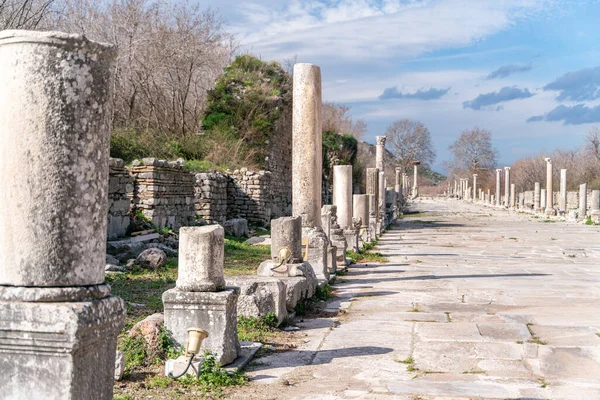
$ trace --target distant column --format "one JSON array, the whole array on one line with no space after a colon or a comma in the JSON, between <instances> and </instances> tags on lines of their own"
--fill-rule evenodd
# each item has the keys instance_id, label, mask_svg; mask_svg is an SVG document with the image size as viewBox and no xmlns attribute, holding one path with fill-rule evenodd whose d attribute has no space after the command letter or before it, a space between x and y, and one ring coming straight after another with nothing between
<instances>
[{"instance_id":1,"label":"distant column","mask_svg":"<svg viewBox=\"0 0 600 400\"><path fill-rule=\"evenodd\" d=\"M337 217L338 223L342 229L346 230L353 228L352 219L353 212L352 181L352 165L335 165L333 168L333 205L337 205Z\"/></svg>"},{"instance_id":2,"label":"distant column","mask_svg":"<svg viewBox=\"0 0 600 400\"><path fill-rule=\"evenodd\" d=\"M547 165L547 177L546 194L547 196L545 213L548 215L556 215L556 211L554 208L553 185L553 167L552 162L550 158L545 158Z\"/></svg>"},{"instance_id":3,"label":"distant column","mask_svg":"<svg viewBox=\"0 0 600 400\"><path fill-rule=\"evenodd\" d=\"M497 206L501 205L500 204L501 193L500 195L501 188L501 179L500 175L502 171L501 169L496 169L496 188L495 205Z\"/></svg>"},{"instance_id":4,"label":"distant column","mask_svg":"<svg viewBox=\"0 0 600 400\"><path fill-rule=\"evenodd\" d=\"M587 210L587 184L585 183L580 185L579 200L579 211L578 213L579 219L584 219L586 218Z\"/></svg>"},{"instance_id":5,"label":"distant column","mask_svg":"<svg viewBox=\"0 0 600 400\"><path fill-rule=\"evenodd\" d=\"M594 222L596 223L600 221L600 190L593 190L592 193L592 197L590 214L593 221Z\"/></svg>"},{"instance_id":6,"label":"distant column","mask_svg":"<svg viewBox=\"0 0 600 400\"><path fill-rule=\"evenodd\" d=\"M366 173L366 194L374 196L374 204L370 203L370 211L374 214L376 219L378 219L378 208L379 200L378 196L379 186L379 170L376 168L367 168Z\"/></svg>"},{"instance_id":7,"label":"distant column","mask_svg":"<svg viewBox=\"0 0 600 400\"><path fill-rule=\"evenodd\" d=\"M510 207L515 208L516 206L515 188L515 184L511 184L510 187Z\"/></svg>"},{"instance_id":8,"label":"distant column","mask_svg":"<svg viewBox=\"0 0 600 400\"><path fill-rule=\"evenodd\" d=\"M321 125L322 121L321 72L319 67L315 65L299 63L294 65L293 80L292 165L292 215L302 217L303 227L321 227L322 154L322 130Z\"/></svg>"},{"instance_id":9,"label":"distant column","mask_svg":"<svg viewBox=\"0 0 600 400\"><path fill-rule=\"evenodd\" d=\"M541 208L541 186L539 182L535 182L534 191L534 212L539 212Z\"/></svg>"},{"instance_id":10,"label":"distant column","mask_svg":"<svg viewBox=\"0 0 600 400\"><path fill-rule=\"evenodd\" d=\"M544 211L545 213L545 209L547 208L547 190L545 189L541 189L540 192L540 206Z\"/></svg>"},{"instance_id":11,"label":"distant column","mask_svg":"<svg viewBox=\"0 0 600 400\"><path fill-rule=\"evenodd\" d=\"M559 206L559 210L566 215L567 213L567 170L565 169L561 169L560 174L560 183Z\"/></svg>"},{"instance_id":12,"label":"distant column","mask_svg":"<svg viewBox=\"0 0 600 400\"><path fill-rule=\"evenodd\" d=\"M505 207L509 208L511 203L510 188L510 167L504 167L505 175Z\"/></svg>"},{"instance_id":13,"label":"distant column","mask_svg":"<svg viewBox=\"0 0 600 400\"><path fill-rule=\"evenodd\" d=\"M473 174L473 201L477 200L477 174Z\"/></svg>"},{"instance_id":14,"label":"distant column","mask_svg":"<svg viewBox=\"0 0 600 400\"><path fill-rule=\"evenodd\" d=\"M418 165L420 165L420 162L415 162L414 165L413 180L414 178L413 191L413 197L415 197L415 199L418 195Z\"/></svg>"}]
</instances>

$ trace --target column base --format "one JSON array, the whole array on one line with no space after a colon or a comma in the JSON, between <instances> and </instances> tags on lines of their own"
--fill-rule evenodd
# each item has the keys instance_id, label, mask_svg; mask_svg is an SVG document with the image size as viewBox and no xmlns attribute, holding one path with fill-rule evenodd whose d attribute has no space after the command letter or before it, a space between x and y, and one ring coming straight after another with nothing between
<instances>
[{"instance_id":1,"label":"column base","mask_svg":"<svg viewBox=\"0 0 600 400\"><path fill-rule=\"evenodd\" d=\"M203 341L202 349L211 351L216 357L217 362L223 365L229 364L236 359L240 349L237 333L237 304L238 292L231 288L215 292L188 292L180 291L175 288L164 292L162 296L164 307L165 326L176 345L185 346L188 335L187 328L200 328L206 330L210 336Z\"/></svg>"},{"instance_id":2,"label":"column base","mask_svg":"<svg viewBox=\"0 0 600 400\"><path fill-rule=\"evenodd\" d=\"M0 302L0 377L1 397L13 399L30 399L34 398L55 399L79 399L90 395L96 399L113 399L114 374L117 337L123 326L125 315L125 304L120 298L110 296L102 299L76 302Z\"/></svg>"},{"instance_id":3,"label":"column base","mask_svg":"<svg viewBox=\"0 0 600 400\"><path fill-rule=\"evenodd\" d=\"M358 237L359 230L350 229L348 230L344 230L344 236L349 250L356 252L360 251L359 250L359 235Z\"/></svg>"},{"instance_id":4,"label":"column base","mask_svg":"<svg viewBox=\"0 0 600 400\"><path fill-rule=\"evenodd\" d=\"M557 213L555 209L551 208L547 208L545 211L545 214L549 216L553 216L557 215Z\"/></svg>"}]
</instances>

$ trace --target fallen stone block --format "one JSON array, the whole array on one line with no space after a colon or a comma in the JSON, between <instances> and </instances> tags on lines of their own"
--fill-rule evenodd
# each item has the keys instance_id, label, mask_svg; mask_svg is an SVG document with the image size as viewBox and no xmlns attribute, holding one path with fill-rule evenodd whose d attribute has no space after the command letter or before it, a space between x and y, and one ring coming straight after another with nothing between
<instances>
[{"instance_id":1,"label":"fallen stone block","mask_svg":"<svg viewBox=\"0 0 600 400\"><path fill-rule=\"evenodd\" d=\"M259 276L242 276L238 277L226 277L226 287L236 287L240 289L237 307L237 315L246 317L263 318L269 313L273 313L277 316L278 326L287 319L288 315L286 305L286 285L282 280L274 278Z\"/></svg>"},{"instance_id":2,"label":"fallen stone block","mask_svg":"<svg viewBox=\"0 0 600 400\"><path fill-rule=\"evenodd\" d=\"M226 234L229 235L239 237L245 236L245 237L249 236L248 221L242 218L238 218L225 221L223 225Z\"/></svg>"}]
</instances>

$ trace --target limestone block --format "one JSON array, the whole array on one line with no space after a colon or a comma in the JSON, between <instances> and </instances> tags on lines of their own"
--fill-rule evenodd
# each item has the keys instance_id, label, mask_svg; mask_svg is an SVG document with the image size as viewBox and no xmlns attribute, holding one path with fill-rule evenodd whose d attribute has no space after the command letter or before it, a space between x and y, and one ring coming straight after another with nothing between
<instances>
[{"instance_id":1,"label":"limestone block","mask_svg":"<svg viewBox=\"0 0 600 400\"><path fill-rule=\"evenodd\" d=\"M344 236L346 240L346 242L348 246L348 250L351 250L357 252L360 250L359 247L359 231L354 229L350 229L348 230L344 230Z\"/></svg>"},{"instance_id":2,"label":"limestone block","mask_svg":"<svg viewBox=\"0 0 600 400\"><path fill-rule=\"evenodd\" d=\"M235 289L228 289L217 292L185 292L174 288L163 293L162 297L164 306L165 326L176 345L184 346L186 341L188 328L201 328L209 332L209 337L203 341L202 348L215 354L217 361L224 365L231 363L237 356L240 348L237 333L237 314L236 305L238 294Z\"/></svg>"},{"instance_id":3,"label":"limestone block","mask_svg":"<svg viewBox=\"0 0 600 400\"><path fill-rule=\"evenodd\" d=\"M248 220L243 218L237 218L226 221L223 225L226 234L238 237L246 236L245 237L249 236Z\"/></svg>"},{"instance_id":4,"label":"limestone block","mask_svg":"<svg viewBox=\"0 0 600 400\"><path fill-rule=\"evenodd\" d=\"M8 399L81 399L83 393L93 393L95 399L112 399L114 381L116 338L123 326L125 310L124 302L120 298L106 297L100 300L73 302L25 302L13 301L0 303L0 383L2 389L0 397Z\"/></svg>"},{"instance_id":5,"label":"limestone block","mask_svg":"<svg viewBox=\"0 0 600 400\"><path fill-rule=\"evenodd\" d=\"M242 277L226 277L226 283L227 287L235 287L239 288L239 293L237 304L237 315L247 317L263 318L270 313L276 313L279 325L286 320L288 315L286 307L286 287L284 282L280 279L258 276L244 276Z\"/></svg>"},{"instance_id":6,"label":"limestone block","mask_svg":"<svg viewBox=\"0 0 600 400\"><path fill-rule=\"evenodd\" d=\"M223 287L225 282L223 273L224 257L224 231L222 227L218 225L210 225L199 227L182 227L179 234L179 266L177 284L177 288L181 291L215 291Z\"/></svg>"}]
</instances>

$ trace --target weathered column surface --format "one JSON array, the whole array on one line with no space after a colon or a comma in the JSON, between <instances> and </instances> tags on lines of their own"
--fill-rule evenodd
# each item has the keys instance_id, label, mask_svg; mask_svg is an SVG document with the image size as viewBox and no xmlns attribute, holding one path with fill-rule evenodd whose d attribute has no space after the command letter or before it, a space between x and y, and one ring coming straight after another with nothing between
<instances>
[{"instance_id":1,"label":"weathered column surface","mask_svg":"<svg viewBox=\"0 0 600 400\"><path fill-rule=\"evenodd\" d=\"M337 217L338 223L342 229L352 229L352 209L353 205L352 190L352 165L337 165L333 167L333 204L337 206Z\"/></svg>"},{"instance_id":2,"label":"weathered column surface","mask_svg":"<svg viewBox=\"0 0 600 400\"><path fill-rule=\"evenodd\" d=\"M385 150L386 136L376 136L376 162L375 167L380 171L384 171L384 158Z\"/></svg>"},{"instance_id":3,"label":"weathered column surface","mask_svg":"<svg viewBox=\"0 0 600 400\"><path fill-rule=\"evenodd\" d=\"M547 190L545 189L541 189L540 192L540 207L545 210L547 207Z\"/></svg>"},{"instance_id":4,"label":"weathered column surface","mask_svg":"<svg viewBox=\"0 0 600 400\"><path fill-rule=\"evenodd\" d=\"M322 121L321 74L320 69L317 65L299 63L294 65L293 82L292 163L292 214L303 218L303 227L321 227L322 155L322 132L321 125Z\"/></svg>"},{"instance_id":5,"label":"weathered column surface","mask_svg":"<svg viewBox=\"0 0 600 400\"><path fill-rule=\"evenodd\" d=\"M374 196L374 204L370 205L370 209L375 215L378 219L378 208L379 200L378 196L379 186L379 170L376 168L366 168L366 194Z\"/></svg>"},{"instance_id":6,"label":"weathered column surface","mask_svg":"<svg viewBox=\"0 0 600 400\"><path fill-rule=\"evenodd\" d=\"M500 195L501 188L501 179L500 175L502 170L500 169L496 169L496 188L495 199L495 203L498 207L500 204L501 193Z\"/></svg>"},{"instance_id":7,"label":"weathered column surface","mask_svg":"<svg viewBox=\"0 0 600 400\"><path fill-rule=\"evenodd\" d=\"M546 196L547 197L546 204L546 209L545 213L548 215L555 215L556 211L554 208L553 185L553 167L552 162L550 158L545 158L547 165L547 173Z\"/></svg>"},{"instance_id":8,"label":"weathered column surface","mask_svg":"<svg viewBox=\"0 0 600 400\"><path fill-rule=\"evenodd\" d=\"M473 200L474 202L477 198L477 174L473 174Z\"/></svg>"},{"instance_id":9,"label":"weathered column surface","mask_svg":"<svg viewBox=\"0 0 600 400\"><path fill-rule=\"evenodd\" d=\"M379 215L380 224L379 231L381 232L385 227L387 222L386 219L386 181L384 172L380 171L379 174L379 188L378 192L379 196L379 211L380 217Z\"/></svg>"},{"instance_id":10,"label":"weathered column surface","mask_svg":"<svg viewBox=\"0 0 600 400\"><path fill-rule=\"evenodd\" d=\"M559 204L559 208L561 212L566 214L567 212L567 170L565 169L561 169L560 174L560 185Z\"/></svg>"},{"instance_id":11,"label":"weathered column surface","mask_svg":"<svg viewBox=\"0 0 600 400\"><path fill-rule=\"evenodd\" d=\"M123 325L125 309L122 299L110 296L110 287L105 284L105 271L109 145L114 64L117 54L114 47L93 42L81 36L55 32L3 31L0 35L0 369L0 397L9 399L78 399L92 392L95 399L111 399L113 393L116 338Z\"/></svg>"},{"instance_id":12,"label":"weathered column surface","mask_svg":"<svg viewBox=\"0 0 600 400\"><path fill-rule=\"evenodd\" d=\"M202 348L210 351L215 354L217 361L223 365L230 363L236 359L240 349L237 334L237 304L238 292L231 288L224 288L223 270L224 266L224 230L219 224L199 227L184 227L180 229L179 246L179 263L178 277L175 288L165 291L162 296L164 307L165 326L169 334L177 345L184 346L188 337L187 329L192 327L201 328L208 331L209 336L202 342Z\"/></svg>"},{"instance_id":13,"label":"weathered column surface","mask_svg":"<svg viewBox=\"0 0 600 400\"><path fill-rule=\"evenodd\" d=\"M504 167L505 173L505 207L509 208L511 203L510 186L510 167Z\"/></svg>"},{"instance_id":14,"label":"weathered column surface","mask_svg":"<svg viewBox=\"0 0 600 400\"><path fill-rule=\"evenodd\" d=\"M535 182L534 189L534 210L535 212L539 212L541 208L541 186L539 182Z\"/></svg>"},{"instance_id":15,"label":"weathered column surface","mask_svg":"<svg viewBox=\"0 0 600 400\"><path fill-rule=\"evenodd\" d=\"M361 228L367 228L369 223L369 195L357 194L353 196L353 218L361 218Z\"/></svg>"},{"instance_id":16,"label":"weathered column surface","mask_svg":"<svg viewBox=\"0 0 600 400\"><path fill-rule=\"evenodd\" d=\"M413 167L413 180L412 197L415 198L418 196L418 167L419 163L415 163Z\"/></svg>"}]
</instances>

